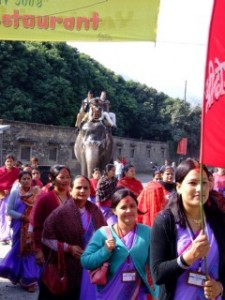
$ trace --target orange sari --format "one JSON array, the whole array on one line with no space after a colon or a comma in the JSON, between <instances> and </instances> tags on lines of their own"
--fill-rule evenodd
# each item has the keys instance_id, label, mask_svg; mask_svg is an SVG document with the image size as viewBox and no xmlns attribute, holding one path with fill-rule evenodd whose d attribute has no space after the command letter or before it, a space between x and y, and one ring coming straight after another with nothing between
<instances>
[{"instance_id":1,"label":"orange sari","mask_svg":"<svg viewBox=\"0 0 225 300\"><path fill-rule=\"evenodd\" d=\"M145 213L143 215L139 214L137 220L140 223L150 226L152 226L156 216L160 211L164 209L167 203L167 201L166 197L168 193L168 192L159 182L155 181L150 181L152 182L149 182L141 193L138 198L138 208L141 212Z\"/></svg>"}]
</instances>

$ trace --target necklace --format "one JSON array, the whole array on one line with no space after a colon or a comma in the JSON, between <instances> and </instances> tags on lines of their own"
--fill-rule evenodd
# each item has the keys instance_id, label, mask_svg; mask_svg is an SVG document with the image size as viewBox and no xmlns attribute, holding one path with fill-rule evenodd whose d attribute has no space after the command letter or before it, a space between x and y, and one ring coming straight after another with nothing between
<instances>
[{"instance_id":1,"label":"necklace","mask_svg":"<svg viewBox=\"0 0 225 300\"><path fill-rule=\"evenodd\" d=\"M196 224L199 225L201 224L201 219L196 219L190 218L190 222L191 221Z\"/></svg>"}]
</instances>

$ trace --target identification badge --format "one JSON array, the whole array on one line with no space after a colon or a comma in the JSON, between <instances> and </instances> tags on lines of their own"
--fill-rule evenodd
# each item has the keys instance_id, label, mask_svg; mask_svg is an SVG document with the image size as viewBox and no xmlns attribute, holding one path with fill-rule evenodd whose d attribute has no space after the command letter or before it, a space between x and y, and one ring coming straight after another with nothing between
<instances>
[{"instance_id":1,"label":"identification badge","mask_svg":"<svg viewBox=\"0 0 225 300\"><path fill-rule=\"evenodd\" d=\"M122 272L122 282L135 282L137 278L137 274L136 271L128 271L126 272Z\"/></svg>"},{"instance_id":2,"label":"identification badge","mask_svg":"<svg viewBox=\"0 0 225 300\"><path fill-rule=\"evenodd\" d=\"M202 273L194 272L189 272L188 277L187 283L190 285L201 287L205 285L204 284L207 279L206 280L206 275Z\"/></svg>"}]
</instances>

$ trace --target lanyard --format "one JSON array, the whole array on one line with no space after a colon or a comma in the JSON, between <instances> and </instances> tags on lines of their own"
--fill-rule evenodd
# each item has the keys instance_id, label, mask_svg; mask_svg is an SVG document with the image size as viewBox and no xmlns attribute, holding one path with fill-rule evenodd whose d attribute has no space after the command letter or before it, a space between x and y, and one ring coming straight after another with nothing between
<instances>
[{"instance_id":1,"label":"lanyard","mask_svg":"<svg viewBox=\"0 0 225 300\"><path fill-rule=\"evenodd\" d=\"M186 227L189 235L192 241L193 242L198 235L200 231L199 229L196 233L196 235L193 231L188 220L187 219L186 217ZM202 268L203 259L201 258L199 259L198 268L198 272L201 272ZM209 236L208 233L208 229L206 225L206 230L207 236Z\"/></svg>"}]
</instances>

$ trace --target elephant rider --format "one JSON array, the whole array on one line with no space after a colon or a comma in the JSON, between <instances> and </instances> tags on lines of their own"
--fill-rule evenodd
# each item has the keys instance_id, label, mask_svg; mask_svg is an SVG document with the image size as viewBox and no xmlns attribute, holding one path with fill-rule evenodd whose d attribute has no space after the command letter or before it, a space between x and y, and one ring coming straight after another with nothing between
<instances>
[{"instance_id":1,"label":"elephant rider","mask_svg":"<svg viewBox=\"0 0 225 300\"><path fill-rule=\"evenodd\" d=\"M94 96L93 91L89 90L87 96L82 102L80 110L77 116L76 122L75 125L76 128L80 129L82 123L87 121L88 119L88 115L90 104L91 98L92 100Z\"/></svg>"},{"instance_id":2,"label":"elephant rider","mask_svg":"<svg viewBox=\"0 0 225 300\"><path fill-rule=\"evenodd\" d=\"M91 99L89 108L88 117L88 121L94 122L97 121L102 121L104 118L102 105L101 101L102 100L98 97Z\"/></svg>"},{"instance_id":3,"label":"elephant rider","mask_svg":"<svg viewBox=\"0 0 225 300\"><path fill-rule=\"evenodd\" d=\"M110 117L108 113L105 112L103 108L102 101L99 97L97 97L92 99L91 98L89 112L88 116L88 120L92 122L99 121L103 121L105 126L110 127L115 126Z\"/></svg>"},{"instance_id":4,"label":"elephant rider","mask_svg":"<svg viewBox=\"0 0 225 300\"><path fill-rule=\"evenodd\" d=\"M110 108L110 102L106 97L106 92L104 91L102 91L100 96L101 102L102 100L103 113L104 117L112 127L117 127L116 122L116 117L115 113L109 112Z\"/></svg>"}]
</instances>

